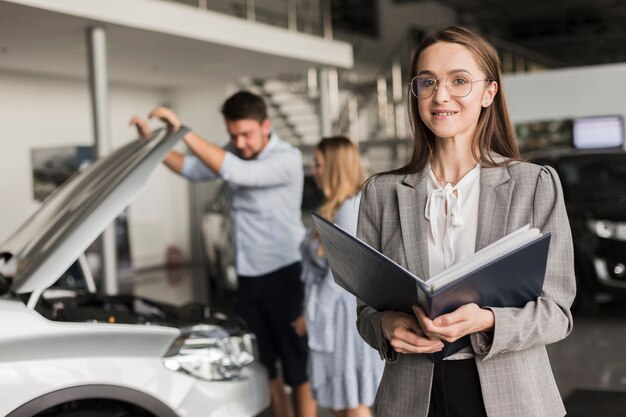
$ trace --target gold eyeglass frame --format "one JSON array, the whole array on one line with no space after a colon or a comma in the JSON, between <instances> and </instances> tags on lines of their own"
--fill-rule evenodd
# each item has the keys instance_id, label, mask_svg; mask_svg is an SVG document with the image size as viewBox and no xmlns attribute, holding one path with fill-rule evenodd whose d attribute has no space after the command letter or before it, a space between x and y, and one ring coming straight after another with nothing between
<instances>
[{"instance_id":1,"label":"gold eyeglass frame","mask_svg":"<svg viewBox=\"0 0 626 417\"><path fill-rule=\"evenodd\" d=\"M410 90L412 95L418 99L424 99L432 97L438 89L440 85L440 80L445 78L445 86L449 94L454 97L466 97L472 92L473 88L473 83L482 81L491 82L496 81L491 79L480 79L476 80L470 79L470 89L467 94L463 95L457 95L452 93L449 86L448 82L448 78L450 75L443 77L436 78L434 77L428 77L435 81L435 87L430 95L423 97L419 97L413 90L412 85L414 80L418 78L424 76L418 75L411 79L408 83L409 90Z\"/></svg>"}]
</instances>

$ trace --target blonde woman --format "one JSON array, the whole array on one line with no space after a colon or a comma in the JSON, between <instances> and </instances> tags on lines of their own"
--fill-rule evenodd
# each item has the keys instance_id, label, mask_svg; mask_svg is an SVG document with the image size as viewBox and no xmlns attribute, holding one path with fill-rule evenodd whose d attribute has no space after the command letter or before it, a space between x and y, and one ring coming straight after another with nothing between
<instances>
[{"instance_id":1,"label":"blonde woman","mask_svg":"<svg viewBox=\"0 0 626 417\"><path fill-rule=\"evenodd\" d=\"M377 352L371 348L359 337L356 327L356 298L335 284L324 253L324 249L319 243L316 233L312 231L307 236L303 245L303 280L305 284L305 319L310 351L308 366L309 379L315 398L320 406L332 410L335 416L354 417L371 417L370 407L373 403L384 365ZM352 233L356 233L356 222L360 197L359 190L364 181L364 175L357 147L344 137L323 138L315 150L313 176L316 184L322 191L325 198L319 210L321 215ZM301 321L296 327L301 332L305 331Z\"/></svg>"}]
</instances>

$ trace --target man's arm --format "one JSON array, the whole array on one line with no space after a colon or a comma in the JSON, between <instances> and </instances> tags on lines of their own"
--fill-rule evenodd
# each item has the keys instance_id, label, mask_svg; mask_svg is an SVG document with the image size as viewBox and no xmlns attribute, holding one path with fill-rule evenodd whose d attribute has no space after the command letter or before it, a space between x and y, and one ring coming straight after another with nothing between
<instances>
[{"instance_id":1,"label":"man's arm","mask_svg":"<svg viewBox=\"0 0 626 417\"><path fill-rule=\"evenodd\" d=\"M179 152L175 151L171 151L167 155L163 161L166 166L171 170L177 174L182 175L184 165L184 161L185 155Z\"/></svg>"},{"instance_id":2,"label":"man's arm","mask_svg":"<svg viewBox=\"0 0 626 417\"><path fill-rule=\"evenodd\" d=\"M227 152L222 148L206 141L194 132L189 132L184 137L184 141L189 148L207 167L217 174L219 174L222 167L223 162Z\"/></svg>"},{"instance_id":3,"label":"man's arm","mask_svg":"<svg viewBox=\"0 0 626 417\"><path fill-rule=\"evenodd\" d=\"M211 170L217 174L219 173L226 153L222 148L206 141L197 134L193 132L189 132L184 138L185 143L198 158ZM150 118L157 118L166 123L169 129L173 131L180 129L181 124L176 114L173 110L163 107L158 107L149 114ZM180 157L169 154L165 161L166 165L175 172L181 173L183 169L184 155Z\"/></svg>"}]
</instances>

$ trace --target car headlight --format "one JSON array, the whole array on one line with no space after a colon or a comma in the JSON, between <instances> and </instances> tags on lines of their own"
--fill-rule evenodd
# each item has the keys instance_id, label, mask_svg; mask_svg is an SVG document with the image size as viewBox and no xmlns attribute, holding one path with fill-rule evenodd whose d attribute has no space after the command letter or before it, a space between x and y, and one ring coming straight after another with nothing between
<instances>
[{"instance_id":1,"label":"car headlight","mask_svg":"<svg viewBox=\"0 0 626 417\"><path fill-rule=\"evenodd\" d=\"M231 380L239 377L242 369L254 362L256 355L256 339L253 334L237 330L236 331L228 330L220 326L210 325L199 325L183 329L181 335L177 338L163 358L163 363L168 369L185 373L208 381Z\"/></svg>"},{"instance_id":2,"label":"car headlight","mask_svg":"<svg viewBox=\"0 0 626 417\"><path fill-rule=\"evenodd\" d=\"M619 240L626 241L626 223L622 222L617 222L602 220L588 220L587 225L591 232L598 236L598 237L605 238L615 239Z\"/></svg>"}]
</instances>

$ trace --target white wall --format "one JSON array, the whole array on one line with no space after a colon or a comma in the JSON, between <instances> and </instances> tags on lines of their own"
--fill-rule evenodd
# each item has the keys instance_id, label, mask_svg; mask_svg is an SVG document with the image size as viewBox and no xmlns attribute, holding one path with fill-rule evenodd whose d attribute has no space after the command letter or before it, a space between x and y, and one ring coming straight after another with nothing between
<instances>
[{"instance_id":1,"label":"white wall","mask_svg":"<svg viewBox=\"0 0 626 417\"><path fill-rule=\"evenodd\" d=\"M38 207L33 197L30 149L38 147L60 146L69 144L86 145L90 143L90 129L89 100L86 90L73 81L58 79L52 83L45 79L24 75L0 73L0 112L2 119L0 126L0 170L2 181L0 181L0 194L2 201L0 208L0 240L4 240Z\"/></svg>"},{"instance_id":2,"label":"white wall","mask_svg":"<svg viewBox=\"0 0 626 417\"><path fill-rule=\"evenodd\" d=\"M89 91L85 80L0 72L0 113L2 117L0 127L0 199L0 242L5 239L38 208L38 204L33 197L31 154L33 148L75 145L92 145L93 139ZM174 244L182 248L185 255L189 253L188 230L187 188L185 180L177 178L164 167L159 167L130 208L130 230L133 259L137 268L162 263L167 245ZM167 92L154 89L111 85L110 96L112 146L116 147L135 137L135 132L128 125L129 116L137 113L146 115L152 107L169 99Z\"/></svg>"},{"instance_id":3,"label":"white wall","mask_svg":"<svg viewBox=\"0 0 626 417\"><path fill-rule=\"evenodd\" d=\"M194 208L190 207L189 192L202 193L193 201L200 201L200 210L204 209L204 203L212 193L210 185L201 187L191 187L187 180L174 174L163 166L152 178L155 187L147 189L144 198L135 200L130 214L131 234L135 266L150 266L162 264L167 244L174 244L180 247L186 260L192 256L191 249L192 234L201 233L200 224L191 225L190 213ZM182 123L206 139L219 145L224 144L228 139L219 109L226 94L227 85L223 82L211 84L208 80L204 85L198 85L193 88L184 88L168 91L167 102L177 113ZM184 153L188 150L183 143L179 143L176 149ZM159 190L159 184L168 184L167 188ZM152 121L153 126L159 126L160 122ZM153 207L159 207L158 211L152 213ZM190 229L196 227L195 231Z\"/></svg>"},{"instance_id":4,"label":"white wall","mask_svg":"<svg viewBox=\"0 0 626 417\"><path fill-rule=\"evenodd\" d=\"M192 88L182 88L171 91L170 95L172 107L178 112L182 123L186 125L201 136L210 141L219 145L223 145L229 140L226 130L220 111L222 103L226 97L234 91L231 85L222 81L207 82L203 85L196 85Z\"/></svg>"},{"instance_id":5,"label":"white wall","mask_svg":"<svg viewBox=\"0 0 626 417\"><path fill-rule=\"evenodd\" d=\"M626 64L615 64L573 68L525 74L505 75L503 82L508 106L514 123L586 116L620 114L626 118L626 82L622 81L626 78Z\"/></svg>"}]
</instances>

